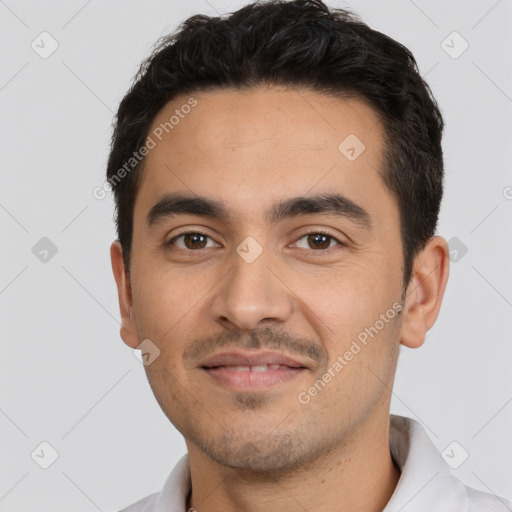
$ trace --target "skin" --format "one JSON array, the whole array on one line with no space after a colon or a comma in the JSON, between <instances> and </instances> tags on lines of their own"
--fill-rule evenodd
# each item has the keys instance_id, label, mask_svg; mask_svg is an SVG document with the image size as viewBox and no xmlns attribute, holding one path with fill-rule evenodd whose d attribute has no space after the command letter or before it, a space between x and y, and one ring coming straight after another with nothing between
<instances>
[{"instance_id":1,"label":"skin","mask_svg":"<svg viewBox=\"0 0 512 512\"><path fill-rule=\"evenodd\" d=\"M192 492L187 505L201 512L262 511L273 510L381 511L392 496L400 475L391 458L389 443L389 408L399 346L420 347L438 315L449 272L449 256L445 239L435 235L415 259L413 274L402 303L402 249L397 202L382 182L384 130L374 110L362 100L331 98L313 91L261 87L246 91L225 89L193 94L199 104L148 153L135 205L130 276L125 270L119 241L111 245L112 266L118 289L122 321L121 338L132 349L149 338L162 352L145 370L154 393L165 414L185 438L190 460ZM198 365L200 359L228 349L253 350L259 348L281 351L307 364L308 369L292 379L261 391L241 392L219 386ZM340 192L368 211L373 227L366 229L348 219L312 212L271 224L266 221L265 212L276 201L304 194ZM145 217L164 192L179 192L206 196L222 201L233 216L232 223L190 214L164 219L149 228ZM299 393L309 389L350 347L356 337L396 303L403 305L401 313L393 318L306 405L297 399ZM350 134L356 134L367 148L355 161L348 160L337 147ZM248 236L252 236L264 251L250 264L235 249ZM166 121L189 97L180 95L167 104L156 116L152 128ZM189 241L186 237L173 239L188 227L210 238ZM305 235L326 229L332 239L316 241Z\"/></svg>"}]
</instances>

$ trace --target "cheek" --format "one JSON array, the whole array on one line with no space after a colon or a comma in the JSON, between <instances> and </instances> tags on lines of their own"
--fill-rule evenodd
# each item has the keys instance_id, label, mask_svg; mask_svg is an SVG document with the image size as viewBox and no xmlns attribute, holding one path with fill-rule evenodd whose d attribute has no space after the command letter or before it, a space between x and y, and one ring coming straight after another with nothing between
<instances>
[{"instance_id":1,"label":"cheek","mask_svg":"<svg viewBox=\"0 0 512 512\"><path fill-rule=\"evenodd\" d=\"M301 313L309 318L314 324L322 327L322 332L327 333L327 338L338 337L344 339L366 324L370 320L378 316L386 301L386 291L389 291L382 277L375 270L373 265L360 262L346 262L344 266L314 274L304 275L293 285L293 289L296 294L297 302L302 309Z\"/></svg>"},{"instance_id":2,"label":"cheek","mask_svg":"<svg viewBox=\"0 0 512 512\"><path fill-rule=\"evenodd\" d=\"M384 276L372 265L359 263L344 268L338 272L331 273L327 286L321 286L313 279L304 280L296 290L300 301L301 313L315 328L319 337L324 343L329 355L330 365L349 350L346 358L350 358L351 366L366 365L365 361L373 360L378 361L382 359L389 361L390 354L393 353L399 331L397 309L399 307L400 287L396 277L390 273Z\"/></svg>"},{"instance_id":3,"label":"cheek","mask_svg":"<svg viewBox=\"0 0 512 512\"><path fill-rule=\"evenodd\" d=\"M148 378L152 378L156 388L160 386L169 387L169 381L185 382L188 378L183 365L182 356L187 343L204 334L200 327L205 314L201 312L209 295L205 295L208 283L197 275L172 272L162 272L153 268L144 273L139 272L136 282L141 284L135 287L134 300L134 307L140 339L149 339L157 346L160 351L158 358L150 366L146 367Z\"/></svg>"},{"instance_id":4,"label":"cheek","mask_svg":"<svg viewBox=\"0 0 512 512\"><path fill-rule=\"evenodd\" d=\"M145 336L158 338L170 333L175 329L179 329L181 324L186 324L188 316L192 314L194 307L199 301L204 292L200 289L200 283L182 278L176 278L176 274L160 272L154 267L143 272L139 271L134 277L134 290L133 297L135 314Z\"/></svg>"}]
</instances>

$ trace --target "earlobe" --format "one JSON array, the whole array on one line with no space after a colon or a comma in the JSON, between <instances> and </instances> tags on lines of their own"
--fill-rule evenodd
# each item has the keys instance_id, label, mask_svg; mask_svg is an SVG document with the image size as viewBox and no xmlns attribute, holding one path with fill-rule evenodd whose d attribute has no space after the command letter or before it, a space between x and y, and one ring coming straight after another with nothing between
<instances>
[{"instance_id":1,"label":"earlobe","mask_svg":"<svg viewBox=\"0 0 512 512\"><path fill-rule=\"evenodd\" d=\"M432 327L437 319L446 287L449 273L449 250L446 240L439 236L433 236L415 259L413 273L406 294L402 327L400 340L401 344L410 348L418 348L423 344L426 334Z\"/></svg>"},{"instance_id":2,"label":"earlobe","mask_svg":"<svg viewBox=\"0 0 512 512\"><path fill-rule=\"evenodd\" d=\"M133 310L133 302L132 289L129 277L124 264L122 249L121 243L117 240L111 244L110 252L112 268L118 291L118 296L121 318L121 325L120 334L125 344L134 349L139 345L137 330Z\"/></svg>"}]
</instances>

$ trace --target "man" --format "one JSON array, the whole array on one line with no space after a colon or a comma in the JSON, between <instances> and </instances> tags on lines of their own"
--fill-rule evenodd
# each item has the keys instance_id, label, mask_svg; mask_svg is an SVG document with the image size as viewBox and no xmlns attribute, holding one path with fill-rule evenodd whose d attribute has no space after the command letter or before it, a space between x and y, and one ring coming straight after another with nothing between
<instances>
[{"instance_id":1,"label":"man","mask_svg":"<svg viewBox=\"0 0 512 512\"><path fill-rule=\"evenodd\" d=\"M128 346L141 349L149 382L164 413L185 438L188 452L169 475L162 492L145 498L124 511L183 512L280 511L512 511L507 500L471 489L455 479L418 422L388 413L399 347L419 347L438 316L450 268L446 240L434 235L443 191L442 116L408 49L342 10L329 10L320 0L254 3L224 18L192 17L173 35L161 41L119 107L107 173L116 198L118 238L110 249L122 317L121 337Z\"/></svg>"}]
</instances>

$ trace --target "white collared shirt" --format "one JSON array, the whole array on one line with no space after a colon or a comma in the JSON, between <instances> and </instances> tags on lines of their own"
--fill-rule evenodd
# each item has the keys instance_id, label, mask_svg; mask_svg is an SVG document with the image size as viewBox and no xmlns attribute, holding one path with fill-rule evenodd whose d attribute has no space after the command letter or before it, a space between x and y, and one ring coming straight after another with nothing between
<instances>
[{"instance_id":1,"label":"white collared shirt","mask_svg":"<svg viewBox=\"0 0 512 512\"><path fill-rule=\"evenodd\" d=\"M396 488L388 503L382 512L512 512L512 501L468 487L450 473L449 468L419 422L410 418L390 414L390 446L392 457L402 472ZM188 455L184 455L178 462L168 477L161 492L151 495L124 509L120 512L186 512L186 500L191 486Z\"/></svg>"}]
</instances>

